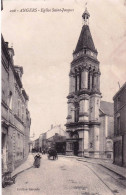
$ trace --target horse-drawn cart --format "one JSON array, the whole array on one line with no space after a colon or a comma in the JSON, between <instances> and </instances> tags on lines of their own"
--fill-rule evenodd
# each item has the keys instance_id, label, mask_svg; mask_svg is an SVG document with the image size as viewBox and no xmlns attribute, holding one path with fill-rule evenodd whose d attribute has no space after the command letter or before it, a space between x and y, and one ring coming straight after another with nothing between
<instances>
[{"instance_id":1,"label":"horse-drawn cart","mask_svg":"<svg viewBox=\"0 0 126 195\"><path fill-rule=\"evenodd\" d=\"M57 151L55 149L51 148L48 150L48 158L49 160L52 156L53 158L53 160L58 159Z\"/></svg>"}]
</instances>

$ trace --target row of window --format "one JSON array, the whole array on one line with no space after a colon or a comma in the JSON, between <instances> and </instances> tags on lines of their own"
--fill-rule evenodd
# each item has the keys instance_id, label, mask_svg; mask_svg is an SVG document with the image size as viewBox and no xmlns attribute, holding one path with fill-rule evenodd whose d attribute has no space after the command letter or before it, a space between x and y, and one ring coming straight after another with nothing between
<instances>
[{"instance_id":1,"label":"row of window","mask_svg":"<svg viewBox=\"0 0 126 195\"><path fill-rule=\"evenodd\" d=\"M15 110L15 115L16 113L18 117L24 122L25 116L25 110L26 112L24 104L22 104L22 102L19 98L16 106L16 102L15 104L15 108L14 106ZM14 98L12 93L10 90L9 97L9 107L12 111L13 107L13 102L14 104L13 100Z\"/></svg>"}]
</instances>

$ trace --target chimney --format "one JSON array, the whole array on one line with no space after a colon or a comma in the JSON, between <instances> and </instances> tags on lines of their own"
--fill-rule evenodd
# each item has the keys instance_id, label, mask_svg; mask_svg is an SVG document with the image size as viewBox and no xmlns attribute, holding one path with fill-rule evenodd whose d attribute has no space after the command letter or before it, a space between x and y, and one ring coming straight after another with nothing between
<instances>
[{"instance_id":1,"label":"chimney","mask_svg":"<svg viewBox=\"0 0 126 195\"><path fill-rule=\"evenodd\" d=\"M53 124L51 124L51 129L53 129Z\"/></svg>"},{"instance_id":2,"label":"chimney","mask_svg":"<svg viewBox=\"0 0 126 195\"><path fill-rule=\"evenodd\" d=\"M18 74L21 80L22 80L23 71L23 67L18 66L14 66L15 70Z\"/></svg>"},{"instance_id":3,"label":"chimney","mask_svg":"<svg viewBox=\"0 0 126 195\"><path fill-rule=\"evenodd\" d=\"M14 49L12 48L8 48L9 53L11 58L13 58L14 54Z\"/></svg>"}]
</instances>

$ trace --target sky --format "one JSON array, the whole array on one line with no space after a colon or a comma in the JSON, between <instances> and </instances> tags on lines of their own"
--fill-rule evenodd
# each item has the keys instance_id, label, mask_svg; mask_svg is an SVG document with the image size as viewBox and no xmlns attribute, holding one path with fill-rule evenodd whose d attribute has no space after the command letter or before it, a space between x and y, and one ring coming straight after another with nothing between
<instances>
[{"instance_id":1,"label":"sky","mask_svg":"<svg viewBox=\"0 0 126 195\"><path fill-rule=\"evenodd\" d=\"M85 9L85 0L20 0L16 1L10 0L3 0L2 23L2 33L5 41L10 43L8 45L13 46L15 53L14 60L14 64L23 67L24 71L22 80L24 88L29 96L29 103L28 107L30 111L32 121L31 126L31 134L35 133L34 139L38 137L40 134L49 130L52 124L56 125L61 124L64 129L67 115L67 96L69 92L69 78L70 64L72 60L72 54L75 49L82 27L82 15ZM119 89L118 81L121 87L126 81L126 0L87 0L87 8L90 14L89 26L94 42L96 48L98 52L98 60L100 61L101 79L101 86L102 100L112 102L115 94ZM44 12L21 12L19 11L24 8L29 8L40 10L47 9L52 11ZM72 9L69 12L63 11L52 12L53 9ZM16 9L16 13L12 11Z\"/></svg>"}]
</instances>

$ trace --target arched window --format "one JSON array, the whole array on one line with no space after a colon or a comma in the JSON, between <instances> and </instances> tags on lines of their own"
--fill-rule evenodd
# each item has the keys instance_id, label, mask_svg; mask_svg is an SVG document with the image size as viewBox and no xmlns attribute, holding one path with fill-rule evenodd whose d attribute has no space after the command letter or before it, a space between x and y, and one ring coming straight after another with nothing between
<instances>
[{"instance_id":1,"label":"arched window","mask_svg":"<svg viewBox=\"0 0 126 195\"><path fill-rule=\"evenodd\" d=\"M74 118L75 122L78 122L79 120L79 103L77 102L75 102L75 114Z\"/></svg>"},{"instance_id":2,"label":"arched window","mask_svg":"<svg viewBox=\"0 0 126 195\"><path fill-rule=\"evenodd\" d=\"M92 88L94 88L94 73L92 76Z\"/></svg>"},{"instance_id":3,"label":"arched window","mask_svg":"<svg viewBox=\"0 0 126 195\"><path fill-rule=\"evenodd\" d=\"M77 70L75 70L75 91L77 91Z\"/></svg>"},{"instance_id":4,"label":"arched window","mask_svg":"<svg viewBox=\"0 0 126 195\"><path fill-rule=\"evenodd\" d=\"M90 89L90 72L88 72L88 89Z\"/></svg>"},{"instance_id":5,"label":"arched window","mask_svg":"<svg viewBox=\"0 0 126 195\"><path fill-rule=\"evenodd\" d=\"M24 105L22 105L22 120L24 123Z\"/></svg>"},{"instance_id":6,"label":"arched window","mask_svg":"<svg viewBox=\"0 0 126 195\"><path fill-rule=\"evenodd\" d=\"M18 118L20 115L20 100L18 98Z\"/></svg>"},{"instance_id":7,"label":"arched window","mask_svg":"<svg viewBox=\"0 0 126 195\"><path fill-rule=\"evenodd\" d=\"M9 97L9 108L12 109L12 92L10 90Z\"/></svg>"},{"instance_id":8,"label":"arched window","mask_svg":"<svg viewBox=\"0 0 126 195\"><path fill-rule=\"evenodd\" d=\"M79 91L81 88L81 69L79 69Z\"/></svg>"}]
</instances>

